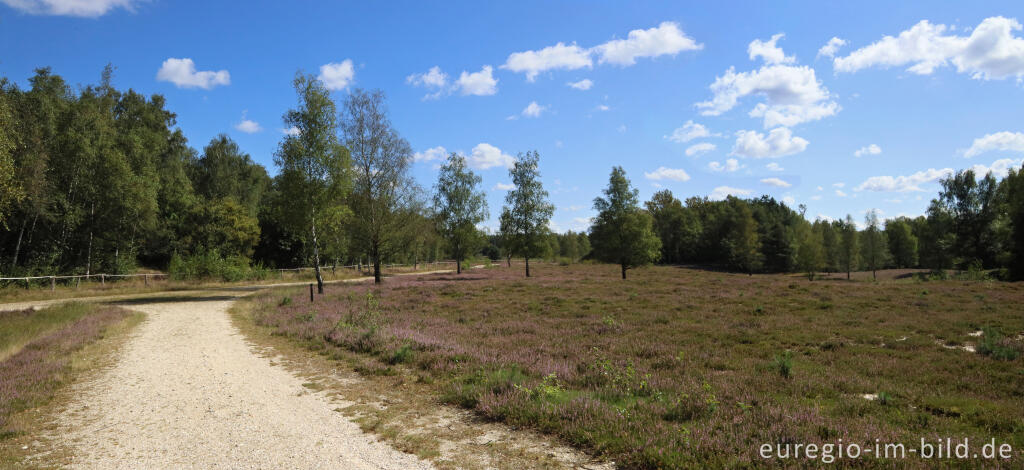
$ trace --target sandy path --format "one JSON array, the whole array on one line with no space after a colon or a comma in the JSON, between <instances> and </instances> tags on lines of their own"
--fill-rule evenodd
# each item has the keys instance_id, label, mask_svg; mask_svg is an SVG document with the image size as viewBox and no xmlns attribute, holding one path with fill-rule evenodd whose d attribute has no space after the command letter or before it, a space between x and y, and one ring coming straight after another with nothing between
<instances>
[{"instance_id":1,"label":"sandy path","mask_svg":"<svg viewBox=\"0 0 1024 470\"><path fill-rule=\"evenodd\" d=\"M283 369L254 354L229 319L230 298L216 297L191 301L159 302L129 306L147 314L147 318L133 334L116 364L93 379L73 386L72 396L76 397L58 419L60 440L71 449L73 468L305 468L400 469L431 468L430 464L376 441L335 410L339 405L303 387L302 381Z\"/></svg>"}]
</instances>

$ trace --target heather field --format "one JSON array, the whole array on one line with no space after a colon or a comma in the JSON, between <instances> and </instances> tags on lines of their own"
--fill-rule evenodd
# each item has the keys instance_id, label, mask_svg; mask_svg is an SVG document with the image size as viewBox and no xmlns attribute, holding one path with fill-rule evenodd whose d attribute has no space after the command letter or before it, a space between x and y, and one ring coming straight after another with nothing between
<instances>
[{"instance_id":1,"label":"heather field","mask_svg":"<svg viewBox=\"0 0 1024 470\"><path fill-rule=\"evenodd\" d=\"M674 267L653 267L632 271L624 282L616 266L538 264L528 280L519 266L469 270L460 276L445 274L386 278L384 285L333 285L311 305L306 290L292 288L269 291L256 297L255 322L327 355L359 353L366 359L358 370L370 376L389 376L401 369L434 386L439 400L474 410L483 417L545 432L627 468L760 465L759 446L764 443L907 443L949 437L1011 444L1017 464L1024 448L1024 308L1024 290L1019 283L897 280L878 281L809 280L797 275L744 275ZM875 459L836 460L841 465L889 467L895 462ZM904 460L901 465L919 466L928 461Z\"/></svg>"},{"instance_id":2,"label":"heather field","mask_svg":"<svg viewBox=\"0 0 1024 470\"><path fill-rule=\"evenodd\" d=\"M76 354L91 343L104 337L110 328L131 318L138 322L137 315L116 307L76 303L69 303L37 310L33 309L0 311L0 441L16 437L25 431L25 419L17 419L19 412L45 405L62 385L67 384L76 373L90 370L97 362ZM0 451L0 463L6 462L6 452Z\"/></svg>"}]
</instances>

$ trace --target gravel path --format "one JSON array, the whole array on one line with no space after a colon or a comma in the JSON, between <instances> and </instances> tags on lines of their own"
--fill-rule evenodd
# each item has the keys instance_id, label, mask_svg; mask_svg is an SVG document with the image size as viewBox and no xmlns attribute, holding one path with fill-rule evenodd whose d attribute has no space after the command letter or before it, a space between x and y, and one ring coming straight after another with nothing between
<instances>
[{"instance_id":1,"label":"gravel path","mask_svg":"<svg viewBox=\"0 0 1024 470\"><path fill-rule=\"evenodd\" d=\"M370 436L335 410L338 405L304 387L302 381L267 359L257 356L230 322L227 310L232 301L224 296L190 301L164 302L152 298L152 303L127 306L148 315L126 344L118 361L93 379L74 385L72 396L76 397L58 419L59 435L73 455L72 468L304 468L397 469L431 468L431 464L396 450Z\"/></svg>"}]
</instances>

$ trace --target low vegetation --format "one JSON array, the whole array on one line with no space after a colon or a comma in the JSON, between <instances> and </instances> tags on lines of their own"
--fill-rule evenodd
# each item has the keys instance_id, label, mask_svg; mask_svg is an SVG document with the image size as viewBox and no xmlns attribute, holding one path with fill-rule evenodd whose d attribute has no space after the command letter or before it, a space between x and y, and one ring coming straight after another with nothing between
<instances>
[{"instance_id":1,"label":"low vegetation","mask_svg":"<svg viewBox=\"0 0 1024 470\"><path fill-rule=\"evenodd\" d=\"M73 363L77 358L76 353L89 344L104 337L109 329L137 316L129 312L115 307L76 303L70 303L38 310L0 311L0 441L14 438L25 430L11 419L19 412L41 406L50 401L59 387L69 382L76 372L87 370L86 366L75 367Z\"/></svg>"},{"instance_id":2,"label":"low vegetation","mask_svg":"<svg viewBox=\"0 0 1024 470\"><path fill-rule=\"evenodd\" d=\"M606 265L539 266L527 281L518 268L477 269L460 277L445 275L393 278L381 286L331 286L322 302L282 302L283 296L302 297L281 289L256 297L255 321L316 351L348 350L375 358L360 369L364 374L394 374L394 367L410 367L447 402L469 408L487 418L542 430L629 468L756 465L758 444L769 442L915 442L923 436L968 437L979 442L992 438L1024 449L1024 365L1017 355L1022 349L1024 291L1009 283L905 280L872 282L834 280L811 282L797 275L746 275L667 267L642 268L622 283L618 267ZM978 342L978 354L955 346ZM1014 353L988 353L988 343Z\"/></svg>"}]
</instances>

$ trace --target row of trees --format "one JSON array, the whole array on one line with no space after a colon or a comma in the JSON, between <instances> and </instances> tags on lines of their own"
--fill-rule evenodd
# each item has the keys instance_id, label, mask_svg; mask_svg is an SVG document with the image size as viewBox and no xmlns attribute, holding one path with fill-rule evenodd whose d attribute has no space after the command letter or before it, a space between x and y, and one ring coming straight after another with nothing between
<instances>
[{"instance_id":1,"label":"row of trees","mask_svg":"<svg viewBox=\"0 0 1024 470\"><path fill-rule=\"evenodd\" d=\"M924 216L880 221L877 212L868 212L859 229L855 219L806 221L803 206L796 211L771 198L712 200L694 197L681 201L663 189L642 206L622 167L614 167L603 195L593 202L597 214L588 233L554 233L548 228L554 209L542 184L537 151L520 154L509 172L514 188L507 193L497 234L486 234L477 227L490 216L480 179L456 153L443 163L431 196L408 175L413 152L388 119L383 93L353 89L338 106L321 81L299 72L293 82L298 103L282 117L288 132L274 154L277 176L271 177L227 136L217 136L199 152L189 146L160 95L146 96L112 87L113 68L105 68L99 84L73 89L48 69L38 69L26 91L0 78L0 268L6 273L126 272L140 265L162 268L189 257L219 258L278 267L313 266L322 291L322 266L340 263L368 263L380 283L382 262L418 262L453 256L461 273L462 261L479 253L496 259L524 258L528 277L531 260L588 258L618 264L624 278L628 269L653 262L712 264L744 272L843 272L890 267L962 268L1008 268L1017 277L1024 275L1024 171L1014 170L1001 181L965 170L941 181L942 189Z\"/></svg>"}]
</instances>

